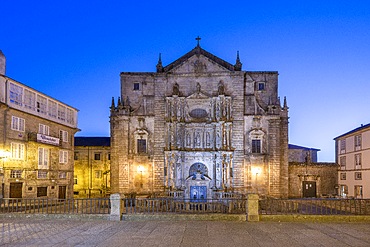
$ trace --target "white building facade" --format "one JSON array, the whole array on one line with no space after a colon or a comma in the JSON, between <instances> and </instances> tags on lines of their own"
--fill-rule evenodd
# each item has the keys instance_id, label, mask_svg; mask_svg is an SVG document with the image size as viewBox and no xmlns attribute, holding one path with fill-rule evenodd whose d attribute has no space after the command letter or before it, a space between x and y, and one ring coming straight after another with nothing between
<instances>
[{"instance_id":1,"label":"white building facade","mask_svg":"<svg viewBox=\"0 0 370 247\"><path fill-rule=\"evenodd\" d=\"M339 165L338 176L338 187L340 196L346 198L348 197L353 198L370 198L370 123L359 127L335 138L336 156L336 161Z\"/></svg>"}]
</instances>

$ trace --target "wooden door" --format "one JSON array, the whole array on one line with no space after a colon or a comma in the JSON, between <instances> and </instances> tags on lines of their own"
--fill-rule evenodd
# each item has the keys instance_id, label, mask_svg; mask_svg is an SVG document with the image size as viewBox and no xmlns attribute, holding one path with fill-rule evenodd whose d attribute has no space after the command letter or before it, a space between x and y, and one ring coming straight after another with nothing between
<instances>
[{"instance_id":1,"label":"wooden door","mask_svg":"<svg viewBox=\"0 0 370 247\"><path fill-rule=\"evenodd\" d=\"M10 190L9 197L12 198L22 198L22 188L23 183L19 182L21 183L10 183Z\"/></svg>"},{"instance_id":2,"label":"wooden door","mask_svg":"<svg viewBox=\"0 0 370 247\"><path fill-rule=\"evenodd\" d=\"M66 186L59 186L58 200L59 199L66 199Z\"/></svg>"},{"instance_id":3,"label":"wooden door","mask_svg":"<svg viewBox=\"0 0 370 247\"><path fill-rule=\"evenodd\" d=\"M316 182L312 181L303 181L302 183L303 197L316 197Z\"/></svg>"}]
</instances>

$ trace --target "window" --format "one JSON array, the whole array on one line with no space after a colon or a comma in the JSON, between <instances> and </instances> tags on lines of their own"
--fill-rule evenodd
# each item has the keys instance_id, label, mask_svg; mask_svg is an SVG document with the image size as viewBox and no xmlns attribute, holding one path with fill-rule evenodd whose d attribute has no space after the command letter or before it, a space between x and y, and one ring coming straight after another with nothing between
<instances>
[{"instance_id":1,"label":"window","mask_svg":"<svg viewBox=\"0 0 370 247\"><path fill-rule=\"evenodd\" d=\"M348 192L348 186L346 185L341 185L340 188L340 196L345 198L347 196Z\"/></svg>"},{"instance_id":2,"label":"window","mask_svg":"<svg viewBox=\"0 0 370 247\"><path fill-rule=\"evenodd\" d=\"M39 148L38 151L38 169L48 169L49 165L49 149L45 148Z\"/></svg>"},{"instance_id":3,"label":"window","mask_svg":"<svg viewBox=\"0 0 370 247\"><path fill-rule=\"evenodd\" d=\"M62 140L64 142L68 142L68 132L63 130L60 130L59 135L60 140Z\"/></svg>"},{"instance_id":4,"label":"window","mask_svg":"<svg viewBox=\"0 0 370 247\"><path fill-rule=\"evenodd\" d=\"M11 143L11 158L13 159L20 160L24 160L25 156L25 145L20 143Z\"/></svg>"},{"instance_id":5,"label":"window","mask_svg":"<svg viewBox=\"0 0 370 247\"><path fill-rule=\"evenodd\" d=\"M20 131L24 132L25 130L25 120L23 118L19 118L19 117L12 116L11 129L14 130Z\"/></svg>"},{"instance_id":6,"label":"window","mask_svg":"<svg viewBox=\"0 0 370 247\"><path fill-rule=\"evenodd\" d=\"M78 184L78 179L76 174L74 177L74 184L78 185L76 184Z\"/></svg>"},{"instance_id":7,"label":"window","mask_svg":"<svg viewBox=\"0 0 370 247\"><path fill-rule=\"evenodd\" d=\"M37 103L36 101L37 112L41 113L46 115L47 111L47 99L44 97L40 95L37 95Z\"/></svg>"},{"instance_id":8,"label":"window","mask_svg":"<svg viewBox=\"0 0 370 247\"><path fill-rule=\"evenodd\" d=\"M340 140L340 153L345 153L346 151L346 140L344 139L342 140Z\"/></svg>"},{"instance_id":9,"label":"window","mask_svg":"<svg viewBox=\"0 0 370 247\"><path fill-rule=\"evenodd\" d=\"M355 185L354 188L354 194L355 198L363 198L363 186L359 185Z\"/></svg>"},{"instance_id":10,"label":"window","mask_svg":"<svg viewBox=\"0 0 370 247\"><path fill-rule=\"evenodd\" d=\"M62 150L60 150L59 153L59 163L65 164L68 163L68 151Z\"/></svg>"},{"instance_id":11,"label":"window","mask_svg":"<svg viewBox=\"0 0 370 247\"><path fill-rule=\"evenodd\" d=\"M94 160L100 160L101 156L100 158L101 154L99 153L95 153L94 156Z\"/></svg>"},{"instance_id":12,"label":"window","mask_svg":"<svg viewBox=\"0 0 370 247\"><path fill-rule=\"evenodd\" d=\"M37 178L40 179L46 179L48 174L48 173L49 172L40 170L39 169Z\"/></svg>"},{"instance_id":13,"label":"window","mask_svg":"<svg viewBox=\"0 0 370 247\"><path fill-rule=\"evenodd\" d=\"M35 111L36 94L33 92L27 89L25 89L24 92L24 105L25 107L34 111Z\"/></svg>"},{"instance_id":14,"label":"window","mask_svg":"<svg viewBox=\"0 0 370 247\"><path fill-rule=\"evenodd\" d=\"M361 154L356 154L355 157L355 169L358 170L362 169Z\"/></svg>"},{"instance_id":15,"label":"window","mask_svg":"<svg viewBox=\"0 0 370 247\"><path fill-rule=\"evenodd\" d=\"M346 170L346 156L342 156L341 158L340 156L340 169L342 170Z\"/></svg>"},{"instance_id":16,"label":"window","mask_svg":"<svg viewBox=\"0 0 370 247\"><path fill-rule=\"evenodd\" d=\"M22 170L11 170L10 178L21 178L22 176Z\"/></svg>"},{"instance_id":17,"label":"window","mask_svg":"<svg viewBox=\"0 0 370 247\"><path fill-rule=\"evenodd\" d=\"M102 171L100 170L96 170L95 173L95 178L101 178L102 176Z\"/></svg>"},{"instance_id":18,"label":"window","mask_svg":"<svg viewBox=\"0 0 370 247\"><path fill-rule=\"evenodd\" d=\"M19 86L12 83L10 83L10 87L9 94L10 92L9 99L10 97L10 102L20 106L22 106L23 88Z\"/></svg>"},{"instance_id":19,"label":"window","mask_svg":"<svg viewBox=\"0 0 370 247\"><path fill-rule=\"evenodd\" d=\"M74 152L74 160L78 160L79 156L79 153L78 152Z\"/></svg>"},{"instance_id":20,"label":"window","mask_svg":"<svg viewBox=\"0 0 370 247\"><path fill-rule=\"evenodd\" d=\"M58 119L64 121L65 121L66 117L66 107L62 106L63 105L58 104Z\"/></svg>"},{"instance_id":21,"label":"window","mask_svg":"<svg viewBox=\"0 0 370 247\"><path fill-rule=\"evenodd\" d=\"M261 153L261 140L259 139L256 139L252 140L252 153Z\"/></svg>"},{"instance_id":22,"label":"window","mask_svg":"<svg viewBox=\"0 0 370 247\"><path fill-rule=\"evenodd\" d=\"M53 101L49 100L48 103L48 112L49 116L53 118L57 118L57 103Z\"/></svg>"},{"instance_id":23,"label":"window","mask_svg":"<svg viewBox=\"0 0 370 247\"><path fill-rule=\"evenodd\" d=\"M49 135L49 126L43 124L39 124L39 132L40 134Z\"/></svg>"},{"instance_id":24,"label":"window","mask_svg":"<svg viewBox=\"0 0 370 247\"><path fill-rule=\"evenodd\" d=\"M346 173L340 173L340 179L342 180L346 180Z\"/></svg>"},{"instance_id":25,"label":"window","mask_svg":"<svg viewBox=\"0 0 370 247\"><path fill-rule=\"evenodd\" d=\"M134 89L132 90L136 91L140 89L140 84L138 83L134 83Z\"/></svg>"},{"instance_id":26,"label":"window","mask_svg":"<svg viewBox=\"0 0 370 247\"><path fill-rule=\"evenodd\" d=\"M146 143L146 139L137 139L137 153L146 153L147 151Z\"/></svg>"},{"instance_id":27,"label":"window","mask_svg":"<svg viewBox=\"0 0 370 247\"><path fill-rule=\"evenodd\" d=\"M59 172L59 178L62 179L66 179L66 172Z\"/></svg>"},{"instance_id":28,"label":"window","mask_svg":"<svg viewBox=\"0 0 370 247\"><path fill-rule=\"evenodd\" d=\"M362 180L362 173L360 172L355 172L355 180Z\"/></svg>"},{"instance_id":29,"label":"window","mask_svg":"<svg viewBox=\"0 0 370 247\"><path fill-rule=\"evenodd\" d=\"M361 135L356 135L355 138L355 149L356 151L361 149L361 145L362 141Z\"/></svg>"},{"instance_id":30,"label":"window","mask_svg":"<svg viewBox=\"0 0 370 247\"><path fill-rule=\"evenodd\" d=\"M37 197L47 196L47 187L37 187Z\"/></svg>"},{"instance_id":31,"label":"window","mask_svg":"<svg viewBox=\"0 0 370 247\"><path fill-rule=\"evenodd\" d=\"M74 114L73 110L72 110L68 108L67 109L67 123L74 124Z\"/></svg>"},{"instance_id":32,"label":"window","mask_svg":"<svg viewBox=\"0 0 370 247\"><path fill-rule=\"evenodd\" d=\"M109 152L107 155L107 159L110 160L111 158L111 154Z\"/></svg>"},{"instance_id":33,"label":"window","mask_svg":"<svg viewBox=\"0 0 370 247\"><path fill-rule=\"evenodd\" d=\"M261 91L265 90L265 83L263 82L259 82L258 85L258 90Z\"/></svg>"}]
</instances>

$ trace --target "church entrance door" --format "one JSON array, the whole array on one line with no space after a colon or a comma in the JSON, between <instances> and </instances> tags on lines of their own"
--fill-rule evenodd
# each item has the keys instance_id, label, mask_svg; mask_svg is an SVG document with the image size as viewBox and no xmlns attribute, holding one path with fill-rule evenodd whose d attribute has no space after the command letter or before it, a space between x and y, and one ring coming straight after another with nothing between
<instances>
[{"instance_id":1,"label":"church entrance door","mask_svg":"<svg viewBox=\"0 0 370 247\"><path fill-rule=\"evenodd\" d=\"M196 202L206 202L207 196L207 187L205 186L191 186L190 189L190 195L191 201Z\"/></svg>"}]
</instances>

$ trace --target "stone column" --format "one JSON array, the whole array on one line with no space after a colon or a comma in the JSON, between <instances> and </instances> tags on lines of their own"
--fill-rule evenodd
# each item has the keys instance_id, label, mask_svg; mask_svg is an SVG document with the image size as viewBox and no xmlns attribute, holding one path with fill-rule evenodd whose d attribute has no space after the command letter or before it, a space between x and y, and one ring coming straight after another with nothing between
<instances>
[{"instance_id":1,"label":"stone column","mask_svg":"<svg viewBox=\"0 0 370 247\"><path fill-rule=\"evenodd\" d=\"M111 210L110 215L110 220L113 221L120 221L121 219L122 212L121 209L121 197L119 193L115 193L117 194L111 194L110 197Z\"/></svg>"},{"instance_id":2,"label":"stone column","mask_svg":"<svg viewBox=\"0 0 370 247\"><path fill-rule=\"evenodd\" d=\"M247 221L259 221L259 211L258 213L259 207L259 198L258 194L248 194L247 199L246 213L246 217Z\"/></svg>"}]
</instances>

